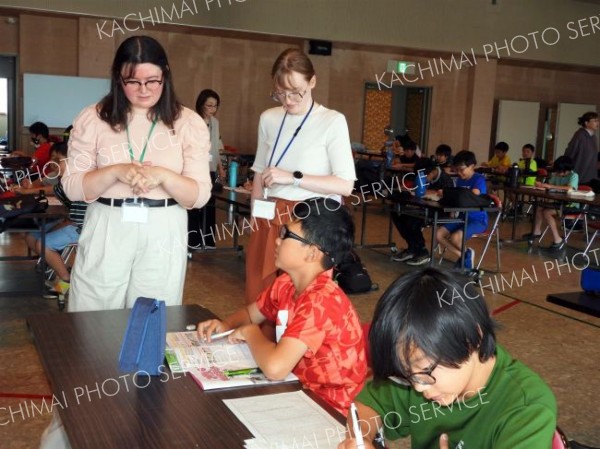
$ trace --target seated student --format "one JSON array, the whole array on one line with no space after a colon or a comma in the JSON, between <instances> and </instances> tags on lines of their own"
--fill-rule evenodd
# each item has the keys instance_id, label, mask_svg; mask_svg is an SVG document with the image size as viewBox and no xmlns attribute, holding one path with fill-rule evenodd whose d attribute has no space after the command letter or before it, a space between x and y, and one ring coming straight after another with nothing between
<instances>
[{"instance_id":1,"label":"seated student","mask_svg":"<svg viewBox=\"0 0 600 449\"><path fill-rule=\"evenodd\" d=\"M38 193L41 189L47 196L53 194L54 187L58 182L59 178L62 174L61 169L66 169L66 164L61 164L61 160L66 160L68 147L64 141L59 143L54 143L51 148L51 158L41 171L43 178L31 180L27 177L18 181L18 184L11 189L16 193L25 194L33 194Z\"/></svg>"},{"instance_id":2,"label":"seated student","mask_svg":"<svg viewBox=\"0 0 600 449\"><path fill-rule=\"evenodd\" d=\"M401 236L408 243L408 248L403 250L397 255L392 257L392 261L405 262L409 265L416 266L430 262L430 254L426 247L425 240L422 230L424 224L424 220L417 217L406 215L401 215L392 210L391 217L393 222ZM426 194L435 194L441 196L443 188L453 187L453 182L449 175L446 173L430 159L422 158L414 166L414 171L419 171L423 170L427 178L427 190Z\"/></svg>"},{"instance_id":3,"label":"seated student","mask_svg":"<svg viewBox=\"0 0 600 449\"><path fill-rule=\"evenodd\" d=\"M276 242L276 266L285 273L278 277L271 286L261 293L257 302L239 310L224 320L209 320L198 324L198 337L210 340L211 333L237 329L229 338L230 342L246 341L262 372L270 379L282 379L293 372L305 387L310 389L339 411L345 413L354 397L363 386L367 370L364 340L358 315L346 295L332 279L332 266L352 249L354 228L349 210L330 198L318 198L298 203L294 208L294 217L303 217L283 226ZM259 325L266 321L276 324L276 338L274 342L263 334Z\"/></svg>"},{"instance_id":4,"label":"seated student","mask_svg":"<svg viewBox=\"0 0 600 449\"><path fill-rule=\"evenodd\" d=\"M478 195L487 193L486 181L484 176L475 172L476 158L473 152L466 150L461 150L454 158L454 168L458 175L456 182L456 187L462 187L470 189L474 194ZM461 253L464 224L460 223L448 223L438 227L436 238L438 243L448 249L448 251L459 257L454 268L461 268ZM481 233L487 229L488 223L488 214L484 211L477 211L473 212L468 212L468 225L466 231L466 240L470 239L473 234ZM474 267L475 255L475 251L471 248L466 248L465 253L464 268L469 270Z\"/></svg>"},{"instance_id":5,"label":"seated student","mask_svg":"<svg viewBox=\"0 0 600 449\"><path fill-rule=\"evenodd\" d=\"M50 152L52 144L49 140L49 130L47 125L41 122L36 122L29 126L29 131L31 135L31 141L35 149L33 156L32 168L41 171L42 169L50 159ZM27 156L24 151L18 150L11 153L11 156Z\"/></svg>"},{"instance_id":6,"label":"seated student","mask_svg":"<svg viewBox=\"0 0 600 449\"><path fill-rule=\"evenodd\" d=\"M534 158L535 152L534 146L531 144L525 144L522 149L522 157L519 161L518 165L521 171L522 177L522 181L524 185L531 186L535 185L537 173L537 163Z\"/></svg>"},{"instance_id":7,"label":"seated student","mask_svg":"<svg viewBox=\"0 0 600 449\"><path fill-rule=\"evenodd\" d=\"M494 156L487 163L483 163L482 166L486 166L492 168L494 173L505 174L511 166L511 161L508 155L509 147L507 143L503 142L498 142L495 146L494 152Z\"/></svg>"},{"instance_id":8,"label":"seated student","mask_svg":"<svg viewBox=\"0 0 600 449\"><path fill-rule=\"evenodd\" d=\"M569 191L578 188L579 179L578 174L573 171L574 165L571 159L565 155L557 158L553 165L553 173L548 183L536 182L536 187ZM555 207L537 207L533 231L534 232L523 235L523 239L534 240L541 236L541 231L542 221L545 220L550 228L553 238L553 243L547 249L554 250L559 249L563 246L564 242L558 228L558 225L554 217L558 214Z\"/></svg>"},{"instance_id":9,"label":"seated student","mask_svg":"<svg viewBox=\"0 0 600 449\"><path fill-rule=\"evenodd\" d=\"M556 399L547 384L527 366L511 357L503 347L496 343L495 325L483 297L469 286L465 286L452 274L431 268L407 273L395 281L386 291L376 306L369 336L374 377L357 396L355 401L366 448L370 449L379 427L387 440L410 437L412 449L456 448L549 449L555 431L557 412ZM354 438L348 438L339 445L338 449L353 449L357 447ZM354 418L348 415L348 428L353 429Z\"/></svg>"},{"instance_id":10,"label":"seated student","mask_svg":"<svg viewBox=\"0 0 600 449\"><path fill-rule=\"evenodd\" d=\"M401 168L412 169L414 165L419 159L419 157L416 153L417 147L415 142L411 141L406 141L401 148L401 150L396 153L399 157L399 162L394 162L391 167L397 169Z\"/></svg>"},{"instance_id":11,"label":"seated student","mask_svg":"<svg viewBox=\"0 0 600 449\"><path fill-rule=\"evenodd\" d=\"M45 239L45 257L47 264L56 272L56 279L53 290L60 294L66 294L70 287L70 273L63 260L60 253L68 245L77 243L81 232L87 207L87 203L81 201L71 202L66 196L63 190L60 181L58 177L58 182L54 187L54 193L69 209L69 219L47 223L47 233ZM39 254L41 253L41 234L38 230L27 234L25 240L32 252ZM66 168L66 158L60 159L60 170L62 174Z\"/></svg>"},{"instance_id":12,"label":"seated student","mask_svg":"<svg viewBox=\"0 0 600 449\"><path fill-rule=\"evenodd\" d=\"M450 146L445 144L441 144L436 148L435 155L436 164L446 172L452 171L451 170L453 162L452 154L452 150Z\"/></svg>"}]
</instances>

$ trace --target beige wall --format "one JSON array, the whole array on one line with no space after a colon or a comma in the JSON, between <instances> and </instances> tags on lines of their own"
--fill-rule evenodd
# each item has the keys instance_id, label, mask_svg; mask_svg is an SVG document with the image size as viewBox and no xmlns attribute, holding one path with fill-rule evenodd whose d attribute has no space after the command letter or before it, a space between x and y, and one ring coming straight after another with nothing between
<instances>
[{"instance_id":1,"label":"beige wall","mask_svg":"<svg viewBox=\"0 0 600 449\"><path fill-rule=\"evenodd\" d=\"M277 35L376 45L399 46L410 49L441 50L451 52L467 51L474 47L476 53L481 55L491 47L496 54L495 44L502 48L505 38L509 43L509 49L499 51L500 57L575 64L600 66L600 59L589 56L596 54L600 29L596 21L599 17L598 2L577 0L498 0L494 6L491 0L313 0L123 0L2 0L0 6L54 11L66 14L78 14L121 19L129 14L160 20L168 20L161 7L171 16L171 21L182 24L231 30L240 30ZM546 44L540 34L551 27L558 31L558 41L552 46L557 37L551 29L544 34ZM516 37L511 48L509 42ZM530 48L522 52L526 45Z\"/></svg>"},{"instance_id":2,"label":"beige wall","mask_svg":"<svg viewBox=\"0 0 600 449\"><path fill-rule=\"evenodd\" d=\"M481 160L487 158L492 129L494 102L499 99L528 100L539 102L550 107L558 102L600 104L600 91L597 86L600 70L528 62L488 61L478 57L477 65L463 64L460 69L440 74L425 73L409 86L429 86L433 88L429 145L430 153L440 142L448 143L456 150L467 148L474 150ZM302 39L161 25L146 32L161 41L167 50L174 73L177 93L185 105L193 108L197 94L202 88L213 88L222 95L222 105L219 115L224 142L246 152L255 152L257 126L260 112L274 104L268 97L271 86L269 74L272 63L281 50L293 45L302 46L307 43ZM8 27L0 15L0 32L4 29L6 39L0 48L3 53L18 53L21 73L29 72L97 77L107 77L115 48L126 36L120 33L111 38L98 38L96 18L19 13L17 26ZM449 60L450 53L411 51L383 46L340 44L335 43L332 56L311 56L319 78L314 98L327 106L341 111L347 116L352 140L360 140L362 127L363 90L365 81L376 82L376 74L380 77L389 58L410 60L425 66L435 58ZM29 135L23 130L23 138L26 145ZM386 83L391 83L389 74L382 79ZM39 39L40 35L52 35L47 39Z\"/></svg>"}]
</instances>

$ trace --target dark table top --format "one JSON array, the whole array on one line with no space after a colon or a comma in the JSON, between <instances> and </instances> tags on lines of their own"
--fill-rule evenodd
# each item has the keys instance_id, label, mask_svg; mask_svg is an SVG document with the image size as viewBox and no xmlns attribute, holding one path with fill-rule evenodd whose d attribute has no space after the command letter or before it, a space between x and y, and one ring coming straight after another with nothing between
<instances>
[{"instance_id":1,"label":"dark table top","mask_svg":"<svg viewBox=\"0 0 600 449\"><path fill-rule=\"evenodd\" d=\"M118 356L130 310L102 311L28 316L27 321L31 330L55 398L55 408L60 415L73 448L122 449L186 448L227 449L243 447L243 440L251 437L250 433L225 405L223 399L269 394L299 390L302 386L298 383L203 392L191 377L184 374L172 374L168 368L160 377L138 377L118 371ZM167 306L167 331L184 331L187 324L214 317L210 311L199 306Z\"/></svg>"},{"instance_id":2,"label":"dark table top","mask_svg":"<svg viewBox=\"0 0 600 449\"><path fill-rule=\"evenodd\" d=\"M532 196L535 197L567 203L575 203L586 204L595 207L600 207L600 195L589 197L572 196L565 193L556 193L550 192L546 189L542 189L522 186L515 188L505 186L504 189L507 192Z\"/></svg>"}]
</instances>

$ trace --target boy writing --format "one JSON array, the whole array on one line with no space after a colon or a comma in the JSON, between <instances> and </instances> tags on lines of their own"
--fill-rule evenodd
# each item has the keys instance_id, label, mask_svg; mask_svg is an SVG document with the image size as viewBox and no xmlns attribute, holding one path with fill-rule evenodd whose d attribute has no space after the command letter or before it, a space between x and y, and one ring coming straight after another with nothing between
<instances>
[{"instance_id":1,"label":"boy writing","mask_svg":"<svg viewBox=\"0 0 600 449\"><path fill-rule=\"evenodd\" d=\"M433 268L408 273L395 281L386 291L376 307L369 335L374 380L369 382L356 398L360 428L364 438L364 448L370 449L378 428L383 430L384 438L393 440L410 436L412 449L484 448L505 449L549 449L556 426L556 401L552 392L540 377L523 364L513 359L503 347L496 344L495 324L482 296L450 274ZM338 449L356 449L356 439L348 438L339 445ZM354 417L348 416L349 429L353 429ZM461 292L463 299L453 298L454 292Z\"/></svg>"},{"instance_id":2,"label":"boy writing","mask_svg":"<svg viewBox=\"0 0 600 449\"><path fill-rule=\"evenodd\" d=\"M425 223L423 219L408 215L399 214L395 211L391 211L391 217L393 222L401 236L408 243L408 248L403 250L398 254L392 257L392 261L405 262L409 265L416 266L430 262L430 254L426 247L422 229ZM436 166L431 159L422 158L414 165L415 172L423 171L427 179L427 188L426 195L435 195L440 196L445 188L454 186L453 182L449 175L440 167ZM394 192L394 195L400 192Z\"/></svg>"},{"instance_id":3,"label":"boy writing","mask_svg":"<svg viewBox=\"0 0 600 449\"><path fill-rule=\"evenodd\" d=\"M209 320L198 324L198 336L209 341L213 333L236 329L229 337L230 342L245 341L263 373L270 379L283 379L292 371L304 386L312 390L339 411L345 414L353 398L363 386L367 370L364 340L358 315L347 297L333 280L331 267L352 249L354 226L349 211L339 203L328 198L318 198L299 203L294 208L294 220L283 226L276 242L276 266L285 273L278 277L271 286L261 293L257 301L239 310L224 320ZM275 342L264 335L259 325L266 321L277 324Z\"/></svg>"},{"instance_id":4,"label":"boy writing","mask_svg":"<svg viewBox=\"0 0 600 449\"><path fill-rule=\"evenodd\" d=\"M468 224L466 230L463 223L447 223L438 228L436 235L437 242L444 247L451 253L458 257L455 268L461 269L461 253L463 237L463 232L466 232L466 240L470 239L473 234L481 233L487 229L488 223L488 217L486 211L476 211L472 212L468 212ZM456 187L461 187L469 189L476 195L485 194L487 193L486 181L484 176L475 172L476 158L473 152L466 150L462 150L454 157L454 168L458 175L456 182ZM466 248L465 254L464 268L468 270L472 269L474 265L475 253L472 248Z\"/></svg>"},{"instance_id":5,"label":"boy writing","mask_svg":"<svg viewBox=\"0 0 600 449\"><path fill-rule=\"evenodd\" d=\"M492 168L494 173L503 174L507 172L511 165L510 157L507 154L509 150L509 145L504 142L499 142L495 145L494 152L494 156L486 163L481 164L483 165Z\"/></svg>"},{"instance_id":6,"label":"boy writing","mask_svg":"<svg viewBox=\"0 0 600 449\"><path fill-rule=\"evenodd\" d=\"M561 156L553 163L553 173L548 183L536 182L536 187L568 191L571 190L577 190L579 181L578 174L573 171L574 165L571 159L566 156ZM557 250L562 248L564 242L555 219L558 213L556 207L537 207L534 222L533 231L523 236L526 240L533 241L541 236L541 228L543 220L547 222L552 234L553 242L547 249L552 250Z\"/></svg>"}]
</instances>

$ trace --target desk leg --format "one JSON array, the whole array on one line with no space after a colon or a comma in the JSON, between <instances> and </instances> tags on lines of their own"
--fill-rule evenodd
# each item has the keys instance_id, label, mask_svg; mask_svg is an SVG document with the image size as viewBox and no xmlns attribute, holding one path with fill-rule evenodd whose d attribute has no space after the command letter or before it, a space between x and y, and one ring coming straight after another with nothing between
<instances>
[{"instance_id":1,"label":"desk leg","mask_svg":"<svg viewBox=\"0 0 600 449\"><path fill-rule=\"evenodd\" d=\"M46 221L45 217L40 218L41 222L41 239L40 237L41 242L40 263L42 273L41 282L41 293L43 296L45 289L46 264L45 254L46 244L45 239L46 241Z\"/></svg>"},{"instance_id":2,"label":"desk leg","mask_svg":"<svg viewBox=\"0 0 600 449\"><path fill-rule=\"evenodd\" d=\"M430 260L430 264L429 262L430 267L433 267L435 263L435 257L434 253L435 247L435 243L437 231L438 212L436 209L434 212L433 226L432 231L431 241Z\"/></svg>"},{"instance_id":3,"label":"desk leg","mask_svg":"<svg viewBox=\"0 0 600 449\"><path fill-rule=\"evenodd\" d=\"M367 205L366 200L365 202L363 197L362 208L361 226L360 247L364 246L364 241L366 230L366 221Z\"/></svg>"}]
</instances>

